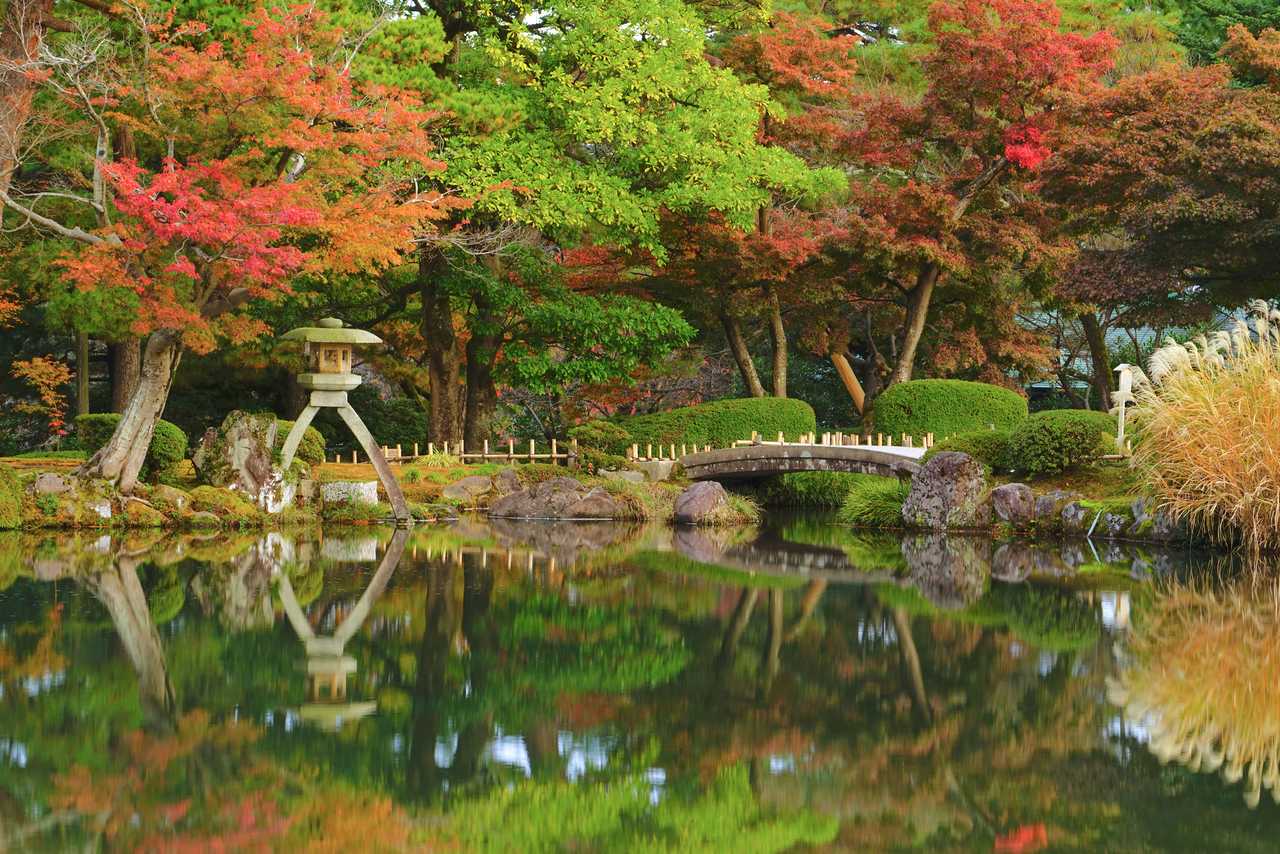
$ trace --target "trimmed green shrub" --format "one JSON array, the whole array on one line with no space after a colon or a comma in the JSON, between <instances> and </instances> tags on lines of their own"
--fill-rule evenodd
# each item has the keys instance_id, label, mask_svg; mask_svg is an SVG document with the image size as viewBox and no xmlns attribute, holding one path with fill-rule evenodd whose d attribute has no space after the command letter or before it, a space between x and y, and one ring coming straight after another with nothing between
<instances>
[{"instance_id":1,"label":"trimmed green shrub","mask_svg":"<svg viewBox=\"0 0 1280 854\"><path fill-rule=\"evenodd\" d=\"M1114 418L1104 413L1086 410L1050 410L1032 415L1012 434L1010 450L1010 463L1015 470L1034 476L1058 473L1091 463L1108 451L1108 438L1115 436L1116 424Z\"/></svg>"},{"instance_id":2,"label":"trimmed green shrub","mask_svg":"<svg viewBox=\"0 0 1280 854\"><path fill-rule=\"evenodd\" d=\"M936 454L945 451L953 451L965 453L994 470L1007 470L1013 468L1011 460L1011 444L1013 430L980 430L974 432L959 434L937 442L922 458L923 463Z\"/></svg>"},{"instance_id":3,"label":"trimmed green shrub","mask_svg":"<svg viewBox=\"0 0 1280 854\"><path fill-rule=\"evenodd\" d=\"M16 472L8 466L0 465L0 530L19 529L22 523L22 487Z\"/></svg>"},{"instance_id":4,"label":"trimmed green shrub","mask_svg":"<svg viewBox=\"0 0 1280 854\"><path fill-rule=\"evenodd\" d=\"M727 399L640 416L618 419L607 423L622 429L626 436L592 422L586 425L601 450L614 454L625 454L632 444L647 445L709 445L726 448L736 441L750 438L755 431L767 439L775 439L780 431L791 441L803 434L816 431L816 419L812 407L800 400L770 397ZM584 438L579 434L579 443L585 443Z\"/></svg>"},{"instance_id":5,"label":"trimmed green shrub","mask_svg":"<svg viewBox=\"0 0 1280 854\"><path fill-rule=\"evenodd\" d=\"M160 472L185 458L188 447L188 438L181 428L165 420L158 420L144 463L144 472ZM116 413L95 413L76 417L75 421L79 443L86 453L91 455L101 448L111 438L122 416Z\"/></svg>"},{"instance_id":6,"label":"trimmed green shrub","mask_svg":"<svg viewBox=\"0 0 1280 854\"><path fill-rule=\"evenodd\" d=\"M308 426L304 432L295 454L295 458L311 465L323 464L326 459L326 448L324 436L314 426ZM277 419L277 427L276 452L280 451L295 422Z\"/></svg>"},{"instance_id":7,"label":"trimmed green shrub","mask_svg":"<svg viewBox=\"0 0 1280 854\"><path fill-rule=\"evenodd\" d=\"M868 528L893 528L902 527L902 508L911 486L896 479L870 476L849 492L839 512L840 521L850 525Z\"/></svg>"},{"instance_id":8,"label":"trimmed green shrub","mask_svg":"<svg viewBox=\"0 0 1280 854\"><path fill-rule=\"evenodd\" d=\"M630 433L621 426L612 422L603 420L596 420L579 425L568 430L569 436L578 441L581 448L607 451L616 448L625 448L631 444Z\"/></svg>"},{"instance_id":9,"label":"trimmed green shrub","mask_svg":"<svg viewBox=\"0 0 1280 854\"><path fill-rule=\"evenodd\" d=\"M854 473L816 471L788 473L767 479L759 489L759 499L767 506L803 508L839 508L844 504L846 497L868 479L876 476Z\"/></svg>"},{"instance_id":10,"label":"trimmed green shrub","mask_svg":"<svg viewBox=\"0 0 1280 854\"><path fill-rule=\"evenodd\" d=\"M931 432L939 440L959 434L992 429L1013 429L1027 418L1028 409L1026 399L1016 392L995 385L957 380L930 379L905 382L892 386L876 398L872 414L873 431L898 436L904 433L919 438Z\"/></svg>"}]
</instances>

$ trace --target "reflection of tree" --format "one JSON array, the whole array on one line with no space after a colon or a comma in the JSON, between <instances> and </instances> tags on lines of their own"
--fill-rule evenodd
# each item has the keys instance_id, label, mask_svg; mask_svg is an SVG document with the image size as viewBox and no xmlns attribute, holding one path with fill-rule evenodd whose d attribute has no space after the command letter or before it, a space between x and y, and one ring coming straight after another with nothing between
<instances>
[{"instance_id":1,"label":"reflection of tree","mask_svg":"<svg viewBox=\"0 0 1280 854\"><path fill-rule=\"evenodd\" d=\"M1219 772L1227 784L1244 780L1244 800L1252 809L1258 806L1264 788L1280 804L1280 588L1273 583L1258 590L1242 582L1220 592L1179 587L1158 598L1135 628L1129 646L1131 661L1109 685L1109 699L1123 708L1129 721L1150 726L1150 750L1163 764L1173 760L1196 772Z\"/></svg>"}]
</instances>

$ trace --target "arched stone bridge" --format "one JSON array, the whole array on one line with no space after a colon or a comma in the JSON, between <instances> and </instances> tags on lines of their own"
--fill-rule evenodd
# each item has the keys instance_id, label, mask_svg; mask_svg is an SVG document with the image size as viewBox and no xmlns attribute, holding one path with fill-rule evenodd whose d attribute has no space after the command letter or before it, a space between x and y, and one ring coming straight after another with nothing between
<instances>
[{"instance_id":1,"label":"arched stone bridge","mask_svg":"<svg viewBox=\"0 0 1280 854\"><path fill-rule=\"evenodd\" d=\"M919 460L927 449L916 447L821 444L799 444L757 443L739 445L732 448L700 451L683 455L678 459L686 476L694 480L749 480L792 472L819 471L862 473L887 477L910 478L921 468Z\"/></svg>"}]
</instances>

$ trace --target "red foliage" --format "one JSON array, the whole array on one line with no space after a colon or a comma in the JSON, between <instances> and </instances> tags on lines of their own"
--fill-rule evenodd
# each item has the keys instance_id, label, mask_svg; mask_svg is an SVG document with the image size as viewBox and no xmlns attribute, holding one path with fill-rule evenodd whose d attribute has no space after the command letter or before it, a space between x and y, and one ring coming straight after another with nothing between
<instances>
[{"instance_id":1,"label":"red foliage","mask_svg":"<svg viewBox=\"0 0 1280 854\"><path fill-rule=\"evenodd\" d=\"M46 419L50 433L55 436L63 436L69 432L65 421L66 401L63 390L72 378L72 371L63 363L54 359L38 356L28 360L14 361L12 375L32 386L39 399L38 403L25 402L17 404L17 410L42 416Z\"/></svg>"}]
</instances>

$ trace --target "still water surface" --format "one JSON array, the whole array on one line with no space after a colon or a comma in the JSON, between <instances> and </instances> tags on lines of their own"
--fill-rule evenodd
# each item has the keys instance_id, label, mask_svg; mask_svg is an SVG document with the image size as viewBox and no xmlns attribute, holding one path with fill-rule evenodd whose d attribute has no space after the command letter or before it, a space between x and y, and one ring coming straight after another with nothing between
<instances>
[{"instance_id":1,"label":"still water surface","mask_svg":"<svg viewBox=\"0 0 1280 854\"><path fill-rule=\"evenodd\" d=\"M1131 650L1155 597L1149 578L1195 570L1195 556L941 538L903 541L852 536L821 517L775 517L766 530L713 533L591 524L499 524L467 519L446 527L255 535L14 535L0 540L0 849L125 849L447 847L451 850L1274 851L1280 843L1280 812L1264 787L1280 753L1280 708L1249 712L1261 749L1262 802L1251 809L1247 766L1234 784L1205 769L1232 725L1231 709L1214 709L1216 731L1171 745L1170 712L1139 696L1153 668L1180 667Z\"/></svg>"}]
</instances>

